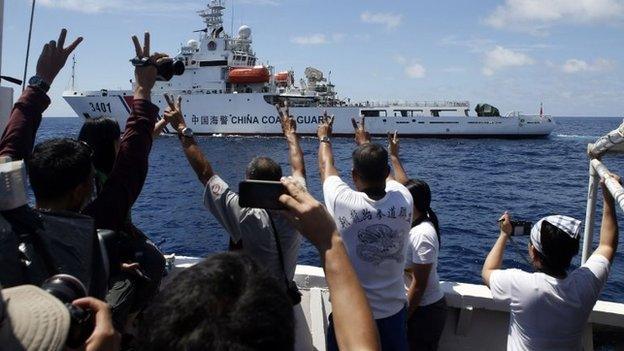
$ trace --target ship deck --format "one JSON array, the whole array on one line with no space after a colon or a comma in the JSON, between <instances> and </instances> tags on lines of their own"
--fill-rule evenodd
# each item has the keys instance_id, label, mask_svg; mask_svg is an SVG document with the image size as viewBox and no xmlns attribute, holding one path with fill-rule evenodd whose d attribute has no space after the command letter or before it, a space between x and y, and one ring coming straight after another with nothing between
<instances>
[{"instance_id":1,"label":"ship deck","mask_svg":"<svg viewBox=\"0 0 624 351\"><path fill-rule=\"evenodd\" d=\"M438 350L473 351L505 350L506 346L509 318L509 307L494 300L488 288L482 285L443 281L441 285L449 308L445 327ZM325 350L325 333L331 308L329 292L322 268L305 265L298 265L295 274L295 281L303 294L301 304L295 307L297 350ZM588 323L583 342L584 351L624 349L624 304L604 301L597 301ZM164 284L164 289L169 280L184 269L200 261L199 258L178 256L172 269Z\"/></svg>"}]
</instances>

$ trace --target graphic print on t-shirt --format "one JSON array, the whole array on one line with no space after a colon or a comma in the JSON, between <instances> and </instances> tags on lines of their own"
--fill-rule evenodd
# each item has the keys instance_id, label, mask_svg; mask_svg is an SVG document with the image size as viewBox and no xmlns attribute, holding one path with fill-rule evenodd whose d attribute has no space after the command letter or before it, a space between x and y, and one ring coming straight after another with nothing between
<instances>
[{"instance_id":1,"label":"graphic print on t-shirt","mask_svg":"<svg viewBox=\"0 0 624 351\"><path fill-rule=\"evenodd\" d=\"M383 261L392 259L402 264L404 258L403 253L404 241L399 232L384 224L374 224L366 227L358 232L357 256L363 261L378 265Z\"/></svg>"}]
</instances>

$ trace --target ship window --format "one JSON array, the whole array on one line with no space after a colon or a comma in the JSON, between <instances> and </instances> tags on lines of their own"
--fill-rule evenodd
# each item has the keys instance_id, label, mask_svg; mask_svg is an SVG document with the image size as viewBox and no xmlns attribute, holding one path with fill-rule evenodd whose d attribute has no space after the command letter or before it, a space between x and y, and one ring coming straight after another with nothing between
<instances>
[{"instance_id":1,"label":"ship window","mask_svg":"<svg viewBox=\"0 0 624 351\"><path fill-rule=\"evenodd\" d=\"M394 110L394 116L397 117L407 117L407 111L403 110Z\"/></svg>"},{"instance_id":2,"label":"ship window","mask_svg":"<svg viewBox=\"0 0 624 351\"><path fill-rule=\"evenodd\" d=\"M432 109L431 112L432 116L436 117L447 116L458 116L459 114L457 110L453 109Z\"/></svg>"},{"instance_id":3,"label":"ship window","mask_svg":"<svg viewBox=\"0 0 624 351\"><path fill-rule=\"evenodd\" d=\"M361 110L361 115L365 117L386 117L387 115L387 111L385 110Z\"/></svg>"},{"instance_id":4,"label":"ship window","mask_svg":"<svg viewBox=\"0 0 624 351\"><path fill-rule=\"evenodd\" d=\"M423 114L423 110L394 110L394 116L397 117L415 117L422 116Z\"/></svg>"}]
</instances>

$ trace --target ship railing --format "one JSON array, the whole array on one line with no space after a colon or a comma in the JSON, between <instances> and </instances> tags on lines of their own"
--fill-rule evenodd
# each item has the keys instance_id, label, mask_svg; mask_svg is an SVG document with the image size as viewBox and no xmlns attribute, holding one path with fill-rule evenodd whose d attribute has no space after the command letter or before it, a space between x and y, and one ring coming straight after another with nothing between
<instances>
[{"instance_id":1,"label":"ship railing","mask_svg":"<svg viewBox=\"0 0 624 351\"><path fill-rule=\"evenodd\" d=\"M367 101L363 102L352 102L347 106L356 107L369 107L373 108L378 107L460 107L469 108L469 101Z\"/></svg>"},{"instance_id":2,"label":"ship railing","mask_svg":"<svg viewBox=\"0 0 624 351\"><path fill-rule=\"evenodd\" d=\"M592 251L593 231L595 222L596 202L599 182L600 178L604 178L606 188L614 198L616 203L624 210L624 189L615 178L610 175L610 171L601 160L603 156L610 154L624 153L624 121L618 128L601 137L594 143L588 144L587 153L589 160L589 178L587 202L583 242L582 259L582 263L585 263Z\"/></svg>"}]
</instances>

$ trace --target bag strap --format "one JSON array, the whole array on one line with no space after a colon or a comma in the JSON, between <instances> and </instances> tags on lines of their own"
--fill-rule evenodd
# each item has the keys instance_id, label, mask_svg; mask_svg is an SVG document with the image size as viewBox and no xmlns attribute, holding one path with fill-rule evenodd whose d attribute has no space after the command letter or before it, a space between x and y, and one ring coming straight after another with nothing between
<instances>
[{"instance_id":1,"label":"bag strap","mask_svg":"<svg viewBox=\"0 0 624 351\"><path fill-rule=\"evenodd\" d=\"M26 243L31 244L35 252L41 260L45 269L46 269L48 276L57 275L59 271L51 254L43 242L41 230L37 224L41 224L41 215L29 208L25 211L27 215L36 217L36 223L30 222L34 218L29 218L27 219L20 215L25 213L22 211L6 211L3 213L5 218L10 225L14 234L17 236L19 243ZM22 254L21 250L17 249ZM23 272L26 273L27 269Z\"/></svg>"},{"instance_id":2,"label":"bag strap","mask_svg":"<svg viewBox=\"0 0 624 351\"><path fill-rule=\"evenodd\" d=\"M274 238L277 248L278 256L285 284L286 284L286 288L288 288L290 284L289 285L289 280L286 274L285 269L284 259L280 241L275 224L271 215L267 210L266 212L270 221Z\"/></svg>"}]
</instances>

